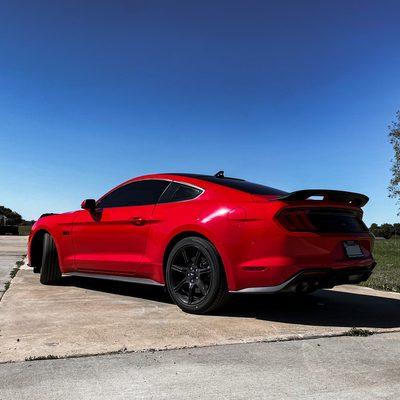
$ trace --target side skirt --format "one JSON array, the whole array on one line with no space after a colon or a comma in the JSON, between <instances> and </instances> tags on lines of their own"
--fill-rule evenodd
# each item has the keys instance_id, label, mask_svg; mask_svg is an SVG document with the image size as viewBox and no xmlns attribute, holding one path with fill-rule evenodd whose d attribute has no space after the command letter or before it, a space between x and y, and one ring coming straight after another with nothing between
<instances>
[{"instance_id":1,"label":"side skirt","mask_svg":"<svg viewBox=\"0 0 400 400\"><path fill-rule=\"evenodd\" d=\"M79 277L92 278L110 280L126 282L144 284L156 286L164 287L164 285L151 279L146 278L142 278L123 276L103 274L92 273L73 272L69 273L65 273L63 276L75 276Z\"/></svg>"}]
</instances>

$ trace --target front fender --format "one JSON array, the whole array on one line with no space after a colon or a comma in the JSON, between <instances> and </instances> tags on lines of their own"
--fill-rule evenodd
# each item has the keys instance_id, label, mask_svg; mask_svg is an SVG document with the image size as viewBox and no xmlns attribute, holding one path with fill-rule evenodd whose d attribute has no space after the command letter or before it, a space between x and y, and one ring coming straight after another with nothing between
<instances>
[{"instance_id":1,"label":"front fender","mask_svg":"<svg viewBox=\"0 0 400 400\"><path fill-rule=\"evenodd\" d=\"M70 233L71 233L73 220L70 213L67 214L51 215L41 218L33 225L28 242L28 253L29 263L32 258L32 244L34 239L37 235L45 232L51 235L55 243L56 247L61 271L66 272L70 270L73 266L73 252Z\"/></svg>"}]
</instances>

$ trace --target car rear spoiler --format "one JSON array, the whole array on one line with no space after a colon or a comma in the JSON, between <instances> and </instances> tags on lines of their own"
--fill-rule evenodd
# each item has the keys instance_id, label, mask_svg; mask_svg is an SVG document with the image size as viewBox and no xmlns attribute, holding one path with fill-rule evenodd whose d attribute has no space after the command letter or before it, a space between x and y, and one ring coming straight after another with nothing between
<instances>
[{"instance_id":1,"label":"car rear spoiler","mask_svg":"<svg viewBox=\"0 0 400 400\"><path fill-rule=\"evenodd\" d=\"M297 201L306 200L313 196L322 196L324 201L328 201L345 203L359 207L363 207L368 202L369 198L365 195L357 193L343 191L318 189L309 189L307 190L302 190L296 191L277 197L277 200L290 201Z\"/></svg>"}]
</instances>

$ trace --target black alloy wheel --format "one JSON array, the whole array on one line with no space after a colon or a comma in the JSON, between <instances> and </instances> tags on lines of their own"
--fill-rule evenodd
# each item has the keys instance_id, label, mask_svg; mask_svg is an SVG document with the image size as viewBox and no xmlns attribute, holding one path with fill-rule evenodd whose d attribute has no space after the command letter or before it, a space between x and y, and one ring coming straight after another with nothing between
<instances>
[{"instance_id":1,"label":"black alloy wheel","mask_svg":"<svg viewBox=\"0 0 400 400\"><path fill-rule=\"evenodd\" d=\"M188 312L201 314L208 312L222 305L227 296L227 288L224 271L217 252L212 244L203 238L194 237L190 237L182 240L175 245L168 257L166 272L166 278L167 288L174 302L182 309Z\"/></svg>"}]
</instances>

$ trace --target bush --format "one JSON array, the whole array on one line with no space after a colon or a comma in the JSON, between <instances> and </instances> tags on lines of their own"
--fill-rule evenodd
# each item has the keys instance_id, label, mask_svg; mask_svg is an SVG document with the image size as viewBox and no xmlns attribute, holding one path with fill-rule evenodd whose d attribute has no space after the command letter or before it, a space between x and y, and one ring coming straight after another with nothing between
<instances>
[{"instance_id":1,"label":"bush","mask_svg":"<svg viewBox=\"0 0 400 400\"><path fill-rule=\"evenodd\" d=\"M388 239L395 235L400 236L400 225L399 223L391 224L386 223L381 225L377 225L376 223L373 223L370 228L370 231L377 237L383 237L387 239Z\"/></svg>"},{"instance_id":2,"label":"bush","mask_svg":"<svg viewBox=\"0 0 400 400\"><path fill-rule=\"evenodd\" d=\"M18 225L19 234L20 236L24 236L29 235L30 231L31 231L32 225L20 225L19 227Z\"/></svg>"}]
</instances>

